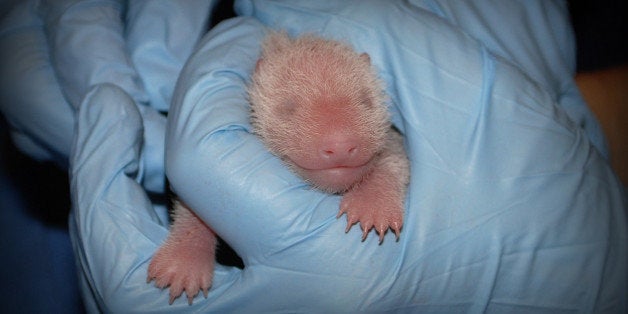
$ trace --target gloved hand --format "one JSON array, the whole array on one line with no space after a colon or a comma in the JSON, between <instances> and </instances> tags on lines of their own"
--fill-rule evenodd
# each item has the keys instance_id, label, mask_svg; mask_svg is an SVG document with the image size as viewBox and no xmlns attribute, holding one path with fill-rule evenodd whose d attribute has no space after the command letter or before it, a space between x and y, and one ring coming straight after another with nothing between
<instances>
[{"instance_id":1,"label":"gloved hand","mask_svg":"<svg viewBox=\"0 0 628 314\"><path fill-rule=\"evenodd\" d=\"M15 6L3 19L0 28L0 110L12 128L11 133L15 145L28 155L39 160L50 160L66 168L74 130L74 109L65 101L61 88L58 84L50 58L45 31L38 10L37 1L23 1Z\"/></svg>"},{"instance_id":2,"label":"gloved hand","mask_svg":"<svg viewBox=\"0 0 628 314\"><path fill-rule=\"evenodd\" d=\"M384 311L421 312L546 310L625 311L627 268L625 197L615 176L579 126L557 104L558 90L532 79L520 62L498 57L489 46L432 11L404 2L286 2L238 1L237 11L244 16L219 25L202 41L182 73L168 118L167 172L176 193L242 256L246 269L217 267L208 300L197 299L191 307L182 298L169 307L167 290L161 292L145 282L148 261L167 233L136 180L140 162L142 120L132 97L116 86L105 84L89 91L79 107L77 134L71 167L74 216L71 222L89 308L107 311L227 311L250 312L287 311ZM405 222L399 242L389 232L381 246L375 236L361 243L361 232L356 227L344 235L345 221L335 219L340 199L311 189L273 157L250 131L245 85L256 59L264 29L260 22L296 33L311 31L351 42L358 51L367 51L388 85L395 125L404 133L412 167Z\"/></svg>"},{"instance_id":3,"label":"gloved hand","mask_svg":"<svg viewBox=\"0 0 628 314\"><path fill-rule=\"evenodd\" d=\"M208 300L196 300L191 308L183 299L168 307L168 293L145 283L148 261L167 233L161 210L150 203L141 184L147 125L138 102L158 103L155 96L137 95L121 80L103 79L88 84L67 72L60 88L50 66L44 30L33 2L27 3L2 25L2 43L28 43L23 50L3 49L3 87L11 76L17 85L11 101L23 97L21 102L2 102L2 111L25 140L45 152L63 156L70 151L69 138L76 131L71 163L73 210L71 227L88 310L129 311L207 310L253 312L276 310L317 310L478 311L532 309L626 310L626 235L625 200L617 181L581 130L556 103L582 106L577 96L564 101L556 87L539 81L560 82L565 72L552 71L552 80L520 59L491 45L547 47L529 53L513 48L532 60L541 52L559 48L553 44L537 45L547 26L566 14L559 7L535 15L533 2L525 2L532 12L528 17L546 16L546 20L525 23L524 31L540 30L530 43L470 30L470 25L490 25L484 10L465 11L466 2L387 3L371 2L326 4L319 2L238 2L239 13L257 18L241 18L220 26L204 41L185 72L172 112L168 146L168 171L179 194L240 253L246 264L245 271L218 266ZM381 246L373 236L362 244L357 227L344 235L344 221L335 219L339 198L309 189L264 148L250 132L244 85L255 60L263 26L258 21L295 32L313 31L351 41L357 49L367 51L389 85L395 124L404 132L412 163L412 181L407 201L406 223L398 243L389 233ZM61 62L66 40L53 40L56 67L75 65ZM74 89L72 100L65 102L61 90ZM147 50L146 63L157 60L157 52ZM73 131L74 110L78 110L78 125ZM120 6L109 12L119 19ZM67 27L68 32L93 30ZM122 72L135 77L125 64ZM55 19L46 19L46 25L54 25Z\"/></svg>"},{"instance_id":4,"label":"gloved hand","mask_svg":"<svg viewBox=\"0 0 628 314\"><path fill-rule=\"evenodd\" d=\"M122 89L131 96L141 112L145 131L142 151L141 180L146 188L154 192L164 192L163 150L166 118L157 111L167 111L178 74L199 38L206 30L213 1L160 2L150 1L116 1L68 0L64 1L24 1L16 4L0 26L2 97L0 108L13 128L12 132L15 143L22 151L34 158L42 160L52 160L66 167L74 131L75 111L87 93L98 85L110 83Z\"/></svg>"}]
</instances>

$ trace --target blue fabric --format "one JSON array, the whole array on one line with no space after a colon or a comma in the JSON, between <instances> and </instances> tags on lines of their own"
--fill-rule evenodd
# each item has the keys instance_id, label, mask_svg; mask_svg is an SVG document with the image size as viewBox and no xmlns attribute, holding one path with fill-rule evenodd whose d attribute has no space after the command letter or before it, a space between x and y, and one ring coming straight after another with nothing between
<instances>
[{"instance_id":1,"label":"blue fabric","mask_svg":"<svg viewBox=\"0 0 628 314\"><path fill-rule=\"evenodd\" d=\"M574 45L564 2L557 1L485 2L451 1L264 1L244 0L235 2L239 17L223 23L197 41L205 23L191 5L178 2L183 15L167 14L173 10L134 9L112 1L50 2L41 21L58 81L48 86L62 90L75 123L70 163L73 210L70 227L81 278L81 288L88 310L114 312L206 311L225 312L548 312L625 312L628 277L626 198L620 183L608 165L603 135L574 85ZM349 42L359 51L367 51L388 87L394 124L404 133L412 170L403 229L399 242L389 232L381 246L373 235L363 242L358 227L345 234L345 219L335 219L340 199L311 189L267 151L251 131L245 87L266 28L286 28L292 35L310 31ZM145 190L161 191L164 168L175 192L227 241L244 260L245 270L218 266L208 298L197 297L191 307L182 299L168 306L168 293L146 283L147 263L167 234L165 209L150 202ZM31 132L24 112L2 108L16 129L46 150L52 141ZM167 22L163 25L183 25L182 29L129 36L135 25L145 25L189 16L194 25ZM173 53L172 35L189 36L186 48ZM159 114L173 91L167 124ZM144 20L134 16L145 11Z\"/></svg>"}]
</instances>

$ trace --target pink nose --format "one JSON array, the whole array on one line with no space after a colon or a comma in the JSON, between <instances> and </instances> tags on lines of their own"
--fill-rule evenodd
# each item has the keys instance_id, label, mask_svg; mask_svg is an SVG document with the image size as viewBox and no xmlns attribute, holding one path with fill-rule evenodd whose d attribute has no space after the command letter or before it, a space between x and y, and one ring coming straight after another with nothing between
<instances>
[{"instance_id":1,"label":"pink nose","mask_svg":"<svg viewBox=\"0 0 628 314\"><path fill-rule=\"evenodd\" d=\"M335 164L348 166L352 164L352 160L359 154L359 148L358 141L347 138L338 138L330 137L320 145L318 150L320 159L326 162Z\"/></svg>"}]
</instances>

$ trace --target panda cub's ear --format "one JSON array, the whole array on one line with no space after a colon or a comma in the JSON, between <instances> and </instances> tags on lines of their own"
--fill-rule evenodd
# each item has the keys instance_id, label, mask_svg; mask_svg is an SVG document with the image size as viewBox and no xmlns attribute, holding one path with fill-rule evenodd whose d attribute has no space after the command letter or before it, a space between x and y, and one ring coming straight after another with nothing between
<instances>
[{"instance_id":1,"label":"panda cub's ear","mask_svg":"<svg viewBox=\"0 0 628 314\"><path fill-rule=\"evenodd\" d=\"M292 44L292 40L289 36L286 31L282 30L283 31L275 31L269 32L266 38L262 44L262 56L267 55L275 54L279 51L284 50Z\"/></svg>"},{"instance_id":2,"label":"panda cub's ear","mask_svg":"<svg viewBox=\"0 0 628 314\"><path fill-rule=\"evenodd\" d=\"M369 55L367 54L369 53L361 53L359 57L361 60L369 65L371 64L371 60Z\"/></svg>"},{"instance_id":3,"label":"panda cub's ear","mask_svg":"<svg viewBox=\"0 0 628 314\"><path fill-rule=\"evenodd\" d=\"M263 62L263 59L261 58L257 60L255 68L255 71L259 71L260 68Z\"/></svg>"}]
</instances>

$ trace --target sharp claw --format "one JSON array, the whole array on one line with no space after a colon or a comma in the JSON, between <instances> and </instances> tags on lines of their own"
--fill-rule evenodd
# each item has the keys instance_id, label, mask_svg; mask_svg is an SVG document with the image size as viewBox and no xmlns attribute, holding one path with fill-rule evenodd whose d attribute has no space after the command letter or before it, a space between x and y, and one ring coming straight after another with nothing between
<instances>
[{"instance_id":1,"label":"sharp claw","mask_svg":"<svg viewBox=\"0 0 628 314\"><path fill-rule=\"evenodd\" d=\"M349 216L349 214L347 214L347 226L345 230L345 232L346 234L357 221L358 221L355 216Z\"/></svg>"},{"instance_id":2,"label":"sharp claw","mask_svg":"<svg viewBox=\"0 0 628 314\"><path fill-rule=\"evenodd\" d=\"M194 296L192 295L188 295L188 304L190 305L194 304L193 303Z\"/></svg>"},{"instance_id":3,"label":"sharp claw","mask_svg":"<svg viewBox=\"0 0 628 314\"><path fill-rule=\"evenodd\" d=\"M208 288L204 288L203 291L203 293L205 300L208 296Z\"/></svg>"},{"instance_id":4,"label":"sharp claw","mask_svg":"<svg viewBox=\"0 0 628 314\"><path fill-rule=\"evenodd\" d=\"M363 228L362 242L364 242L366 239L368 235L368 230L367 228Z\"/></svg>"},{"instance_id":5,"label":"sharp claw","mask_svg":"<svg viewBox=\"0 0 628 314\"><path fill-rule=\"evenodd\" d=\"M172 295L170 295L169 301L169 305L172 305L176 297Z\"/></svg>"},{"instance_id":6,"label":"sharp claw","mask_svg":"<svg viewBox=\"0 0 628 314\"><path fill-rule=\"evenodd\" d=\"M399 224L397 223L393 223L391 227L394 232L396 236L396 241L399 241L401 228Z\"/></svg>"},{"instance_id":7,"label":"sharp claw","mask_svg":"<svg viewBox=\"0 0 628 314\"><path fill-rule=\"evenodd\" d=\"M337 219L342 216L345 212L345 211L341 209L338 213L336 217L336 219Z\"/></svg>"},{"instance_id":8,"label":"sharp claw","mask_svg":"<svg viewBox=\"0 0 628 314\"><path fill-rule=\"evenodd\" d=\"M351 221L347 221L347 225L345 229L345 233L348 233L351 228L352 228L353 224Z\"/></svg>"},{"instance_id":9,"label":"sharp claw","mask_svg":"<svg viewBox=\"0 0 628 314\"><path fill-rule=\"evenodd\" d=\"M380 240L380 245L383 241L383 239L386 232L388 228L388 226L382 224L375 228L379 236Z\"/></svg>"}]
</instances>

